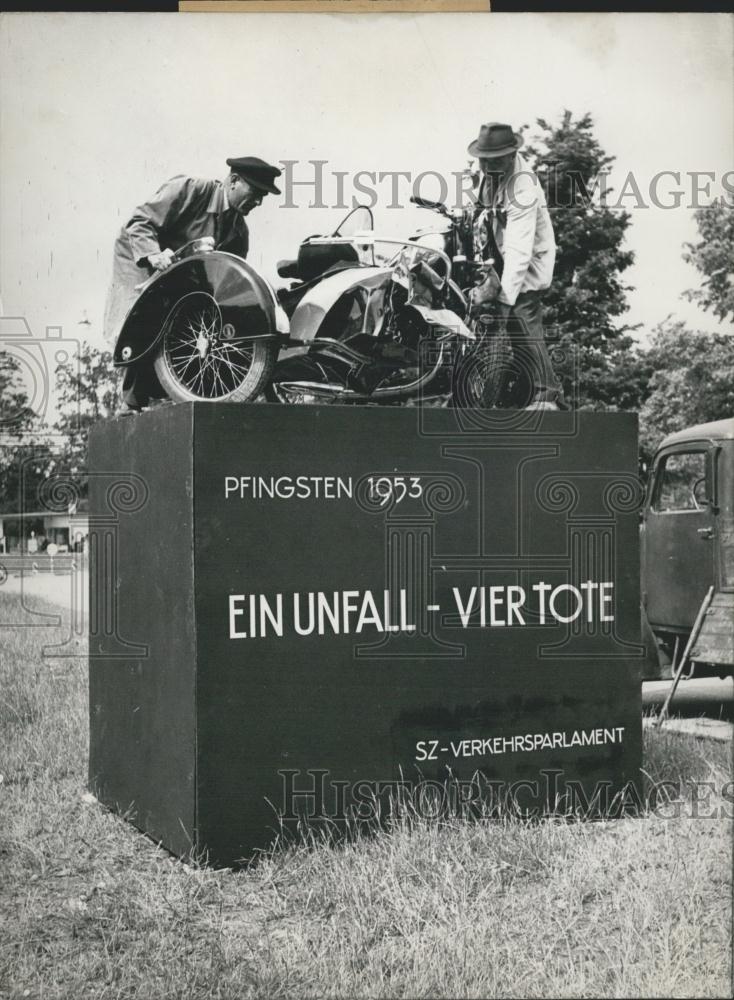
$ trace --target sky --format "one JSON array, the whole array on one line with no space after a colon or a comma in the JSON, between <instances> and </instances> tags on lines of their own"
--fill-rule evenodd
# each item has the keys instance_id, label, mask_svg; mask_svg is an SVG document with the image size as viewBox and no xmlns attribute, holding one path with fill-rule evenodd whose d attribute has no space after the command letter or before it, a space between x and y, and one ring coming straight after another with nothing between
<instances>
[{"instance_id":1,"label":"sky","mask_svg":"<svg viewBox=\"0 0 734 1000\"><path fill-rule=\"evenodd\" d=\"M631 170L649 206L636 208L632 196L623 203L633 213L627 243L637 260L624 276L632 286L626 322L643 324L643 338L669 313L704 331L721 329L714 318L680 296L700 283L698 273L681 259L682 243L696 238L689 171L713 171L708 198L724 193L723 176L734 169L734 20L726 15L702 14L294 14L34 14L0 15L0 293L4 317L24 316L37 338L50 326L62 326L64 338L82 337L102 348L101 322L115 235L132 211L174 173L223 178L227 156L256 155L272 162L296 160L295 177L310 177L309 159L326 160L325 176L345 170L347 198L355 171L438 171L447 175L468 165L466 149L484 121L507 121L517 128L540 117L556 123L566 107L577 116L590 111L600 145L617 158L611 180L618 188ZM283 207L284 199L270 198L250 216L251 262L273 277L275 260L294 255L303 236L333 230L342 210L308 208L309 190L297 188L296 207ZM405 236L431 219L414 207L390 209L390 184L378 186L375 227L386 235ZM660 184L663 199L675 188L685 192L679 208L652 207L647 196L650 179L663 170L681 174ZM337 192L327 183L327 202ZM427 180L423 194L435 197Z\"/></svg>"}]
</instances>

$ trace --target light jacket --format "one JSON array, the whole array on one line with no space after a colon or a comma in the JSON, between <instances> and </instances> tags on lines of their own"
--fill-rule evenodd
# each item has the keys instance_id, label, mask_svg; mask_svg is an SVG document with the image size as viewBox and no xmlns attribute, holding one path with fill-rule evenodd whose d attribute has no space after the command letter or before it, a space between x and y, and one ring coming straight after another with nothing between
<instances>
[{"instance_id":1,"label":"light jacket","mask_svg":"<svg viewBox=\"0 0 734 1000\"><path fill-rule=\"evenodd\" d=\"M556 246L553 230L544 192L536 174L530 169L525 159L517 154L512 173L504 177L491 203L493 234L504 261L499 301L513 306L520 292L544 290L550 286L555 262ZM485 179L482 178L478 195L479 205L486 205Z\"/></svg>"},{"instance_id":2,"label":"light jacket","mask_svg":"<svg viewBox=\"0 0 734 1000\"><path fill-rule=\"evenodd\" d=\"M176 250L191 240L209 236L215 239L215 247L246 258L250 236L244 218L230 207L221 181L177 175L164 183L152 198L135 209L131 217L122 228L114 244L112 279L105 308L104 335L109 342L115 341L127 313L139 294L134 289L152 273L147 264L147 257L166 248Z\"/></svg>"}]
</instances>

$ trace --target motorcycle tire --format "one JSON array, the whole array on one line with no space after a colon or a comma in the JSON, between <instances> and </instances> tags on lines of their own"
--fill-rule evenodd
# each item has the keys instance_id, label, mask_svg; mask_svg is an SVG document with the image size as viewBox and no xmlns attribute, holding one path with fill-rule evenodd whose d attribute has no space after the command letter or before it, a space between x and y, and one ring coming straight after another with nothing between
<instances>
[{"instance_id":1,"label":"motorcycle tire","mask_svg":"<svg viewBox=\"0 0 734 1000\"><path fill-rule=\"evenodd\" d=\"M220 311L214 299L204 293L196 292L183 297L176 306L167 320L154 361L155 372L162 387L173 401L245 402L254 400L264 389L272 373L278 355L278 345L275 339L238 339L233 325L222 323Z\"/></svg>"},{"instance_id":2,"label":"motorcycle tire","mask_svg":"<svg viewBox=\"0 0 734 1000\"><path fill-rule=\"evenodd\" d=\"M493 335L482 338L471 352L457 360L454 370L452 392L452 406L464 408L494 408L501 404L506 386L510 353L509 345L504 337Z\"/></svg>"}]
</instances>

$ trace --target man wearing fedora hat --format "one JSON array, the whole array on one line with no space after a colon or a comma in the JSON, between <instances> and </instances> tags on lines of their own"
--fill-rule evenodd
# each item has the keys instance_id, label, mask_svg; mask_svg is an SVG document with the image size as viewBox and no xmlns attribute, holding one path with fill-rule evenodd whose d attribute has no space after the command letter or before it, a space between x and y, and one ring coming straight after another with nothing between
<instances>
[{"instance_id":1,"label":"man wearing fedora hat","mask_svg":"<svg viewBox=\"0 0 734 1000\"><path fill-rule=\"evenodd\" d=\"M555 377L545 341L541 303L542 292L550 286L555 262L556 244L544 193L537 177L518 152L524 139L507 124L492 122L481 126L479 136L468 147L469 154L479 160L480 179L474 223L475 247L479 258L493 258L500 281L497 291L497 310L500 322L507 331L512 347L516 379L513 391L513 402L522 407L538 409L555 409L566 405Z\"/></svg>"},{"instance_id":2,"label":"man wearing fedora hat","mask_svg":"<svg viewBox=\"0 0 734 1000\"><path fill-rule=\"evenodd\" d=\"M249 249L249 233L245 218L269 193L280 194L274 182L282 171L257 157L247 156L226 159L230 172L224 181L178 175L165 182L151 199L137 207L120 232L114 244L113 273L105 309L104 336L113 344L130 309L138 296L140 285L149 276L170 266L175 251L192 240L208 238L214 248L246 257ZM126 369L123 384L123 400L128 409L138 409L148 402L153 387L147 382L146 369L138 373L131 367Z\"/></svg>"}]
</instances>

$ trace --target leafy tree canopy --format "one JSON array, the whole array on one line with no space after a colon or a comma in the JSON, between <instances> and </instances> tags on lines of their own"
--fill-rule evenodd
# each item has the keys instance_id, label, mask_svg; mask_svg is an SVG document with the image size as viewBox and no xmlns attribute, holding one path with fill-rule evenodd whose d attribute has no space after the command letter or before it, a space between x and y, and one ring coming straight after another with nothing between
<instances>
[{"instance_id":1,"label":"leafy tree canopy","mask_svg":"<svg viewBox=\"0 0 734 1000\"><path fill-rule=\"evenodd\" d=\"M651 366L650 392L640 412L640 435L643 454L649 457L665 435L699 423L721 419L734 414L734 337L693 331L687 328L684 323L668 319L659 325L654 332L646 357Z\"/></svg>"},{"instance_id":2,"label":"leafy tree canopy","mask_svg":"<svg viewBox=\"0 0 734 1000\"><path fill-rule=\"evenodd\" d=\"M59 455L62 464L84 492L86 491L87 445L89 430L94 423L115 413L118 403L118 379L112 364L112 356L108 350L98 351L86 342L80 345L78 355L57 366L56 372L57 400L59 416L55 424L55 431L62 436L64 442Z\"/></svg>"},{"instance_id":3,"label":"leafy tree canopy","mask_svg":"<svg viewBox=\"0 0 734 1000\"><path fill-rule=\"evenodd\" d=\"M34 507L39 485L48 470L52 455L46 439L41 421L31 408L27 392L23 383L20 364L14 356L6 351L0 350L0 513L16 512Z\"/></svg>"},{"instance_id":4,"label":"leafy tree canopy","mask_svg":"<svg viewBox=\"0 0 734 1000\"><path fill-rule=\"evenodd\" d=\"M690 300L698 302L705 311L709 309L721 320L734 319L734 207L720 198L710 205L697 209L694 214L698 225L700 237L698 243L685 243L683 259L694 265L703 276L702 288L690 291L685 294Z\"/></svg>"},{"instance_id":5,"label":"leafy tree canopy","mask_svg":"<svg viewBox=\"0 0 734 1000\"><path fill-rule=\"evenodd\" d=\"M564 358L556 368L563 377L566 394L573 399L575 383L579 407L625 409L638 407L646 379L646 369L630 333L635 329L619 321L628 308L623 274L632 263L635 255L623 245L631 215L595 203L592 194L599 177L606 172L614 157L606 153L593 134L593 118L587 113L576 119L567 109L556 126L541 118L537 120L539 134L525 152L544 189L558 245L553 283L544 296L545 322L552 342L554 329Z\"/></svg>"}]
</instances>

